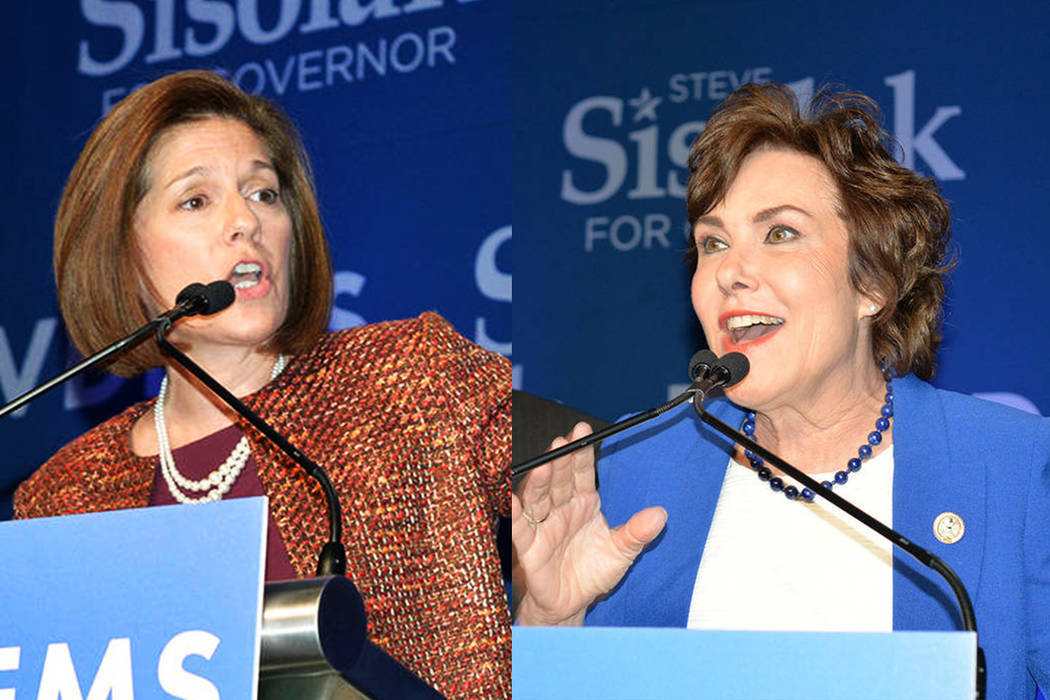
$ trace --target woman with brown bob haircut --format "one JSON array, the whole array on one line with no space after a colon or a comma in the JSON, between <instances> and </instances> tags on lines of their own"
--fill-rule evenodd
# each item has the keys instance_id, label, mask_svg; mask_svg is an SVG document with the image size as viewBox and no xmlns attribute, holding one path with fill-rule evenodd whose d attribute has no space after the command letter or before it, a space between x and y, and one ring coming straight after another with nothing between
<instances>
[{"instance_id":1,"label":"woman with brown bob haircut","mask_svg":"<svg viewBox=\"0 0 1050 700\"><path fill-rule=\"evenodd\" d=\"M820 92L805 113L784 84L744 85L715 109L691 151L686 211L691 225L692 303L713 352L743 352L751 362L748 376L707 405L714 414L944 560L958 573L973 598L988 666L988 698L1034 697L1036 684L1050 685L1050 420L929 386L938 345L950 216L936 184L901 166L890 156L873 101L857 93ZM592 453L585 448L534 471L512 500L514 547L524 583L518 623L770 630L868 631L960 629L954 597L941 579L792 480L699 422L688 405L605 442L599 466L600 498L594 484ZM569 438L590 432L582 423Z\"/></svg>"},{"instance_id":2,"label":"woman with brown bob haircut","mask_svg":"<svg viewBox=\"0 0 1050 700\"><path fill-rule=\"evenodd\" d=\"M304 149L293 125L276 106L207 71L185 71L166 76L129 94L96 127L69 177L56 217L54 262L63 315L76 345L85 355L127 335L172 305L187 284L227 279L235 290L235 303L215 315L183 319L170 331L170 340L325 469L341 499L348 574L365 599L371 640L449 698L510 697L509 619L493 534L496 515L507 510L510 452L510 367L506 359L471 344L435 313L326 334L332 300L331 261ZM157 399L136 404L65 446L17 489L15 516L26 518L266 494L270 501L265 575L269 581L310 576L327 535L324 495L315 482L149 341L109 367L127 377L157 366L167 369Z\"/></svg>"},{"instance_id":3,"label":"woman with brown bob haircut","mask_svg":"<svg viewBox=\"0 0 1050 700\"><path fill-rule=\"evenodd\" d=\"M285 322L269 342L273 350L295 355L311 347L327 326L332 300L331 264L328 246L319 216L309 164L294 124L273 103L246 95L218 75L203 71L187 71L166 76L144 89L136 90L116 106L89 139L66 183L55 224L54 263L58 293L66 327L76 346L83 351L98 348L134 331L172 303L172 299L162 299L144 272L141 249L132 234L135 209L150 187L148 155L161 134L177 126L219 116L243 123L254 132L271 159L293 227L289 307ZM133 376L164 363L157 346L149 343L116 360L108 369L123 376ZM145 285L147 303L138 291Z\"/></svg>"}]
</instances>

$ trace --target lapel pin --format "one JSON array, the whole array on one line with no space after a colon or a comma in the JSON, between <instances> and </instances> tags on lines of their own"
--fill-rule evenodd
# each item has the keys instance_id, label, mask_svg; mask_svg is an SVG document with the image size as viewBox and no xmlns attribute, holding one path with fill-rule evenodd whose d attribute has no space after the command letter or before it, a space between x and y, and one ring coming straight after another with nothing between
<instances>
[{"instance_id":1,"label":"lapel pin","mask_svg":"<svg viewBox=\"0 0 1050 700\"><path fill-rule=\"evenodd\" d=\"M962 538L965 531L965 527L963 519L955 513L946 511L936 517L933 524L933 530L934 534L939 541L945 544L953 544L957 542Z\"/></svg>"}]
</instances>

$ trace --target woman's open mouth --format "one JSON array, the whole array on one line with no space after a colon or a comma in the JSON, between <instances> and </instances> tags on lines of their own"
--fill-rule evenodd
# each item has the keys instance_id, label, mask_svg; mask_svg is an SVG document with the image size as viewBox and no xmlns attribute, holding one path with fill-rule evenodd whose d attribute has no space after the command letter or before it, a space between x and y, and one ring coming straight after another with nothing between
<instances>
[{"instance_id":1,"label":"woman's open mouth","mask_svg":"<svg viewBox=\"0 0 1050 700\"><path fill-rule=\"evenodd\" d=\"M262 274L262 266L256 263L249 262L247 263L238 263L229 278L230 283L238 290L247 289L257 286L261 280Z\"/></svg>"},{"instance_id":2,"label":"woman's open mouth","mask_svg":"<svg viewBox=\"0 0 1050 700\"><path fill-rule=\"evenodd\" d=\"M785 322L783 318L759 314L740 314L726 317L723 322L723 326L728 334L731 346L741 346L753 343L759 340L769 337L781 328Z\"/></svg>"}]
</instances>

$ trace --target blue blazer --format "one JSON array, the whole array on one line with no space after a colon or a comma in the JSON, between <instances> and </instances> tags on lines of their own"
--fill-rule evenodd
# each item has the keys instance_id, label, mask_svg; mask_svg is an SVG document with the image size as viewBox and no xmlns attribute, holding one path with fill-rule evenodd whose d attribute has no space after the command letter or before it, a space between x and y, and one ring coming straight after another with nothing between
<instances>
[{"instance_id":1,"label":"blue blazer","mask_svg":"<svg viewBox=\"0 0 1050 700\"><path fill-rule=\"evenodd\" d=\"M968 396L940 390L912 376L895 379L893 528L948 563L958 573L974 602L980 643L987 656L989 698L1033 698L1037 684L1050 689L1050 420ZM732 444L698 419L689 404L606 442L599 465L602 509L611 526L619 525L644 506L662 505L669 513L665 531L642 553L617 587L590 610L585 624L608 626L684 627L698 569ZM959 630L962 624L955 599L945 581L901 550L894 549L893 608L894 630ZM954 544L944 544L934 537L933 520L946 510L961 516L965 527L963 538ZM724 399L711 402L709 411L736 428L744 414ZM807 546L786 541L783 546Z\"/></svg>"}]
</instances>

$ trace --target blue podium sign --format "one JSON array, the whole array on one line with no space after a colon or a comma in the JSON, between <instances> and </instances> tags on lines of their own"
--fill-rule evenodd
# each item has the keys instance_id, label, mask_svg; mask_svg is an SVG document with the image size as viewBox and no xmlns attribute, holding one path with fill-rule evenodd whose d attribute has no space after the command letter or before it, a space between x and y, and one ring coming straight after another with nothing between
<instances>
[{"instance_id":1,"label":"blue podium sign","mask_svg":"<svg viewBox=\"0 0 1050 700\"><path fill-rule=\"evenodd\" d=\"M739 699L768 698L805 700L850 698L854 700L898 698L902 700L972 700L975 692L976 635L968 632L835 633L800 632L700 631L679 629L619 628L541 628L516 627L513 631L513 684L515 700L601 699L606 700L684 699L701 698Z\"/></svg>"},{"instance_id":2,"label":"blue podium sign","mask_svg":"<svg viewBox=\"0 0 1050 700\"><path fill-rule=\"evenodd\" d=\"M0 523L0 549L6 556L0 579L0 700L34 697L43 700L78 698L124 700L159 697L196 698L256 698L266 516L266 498L248 498L189 506L169 506L24 521Z\"/></svg>"}]
</instances>

